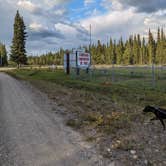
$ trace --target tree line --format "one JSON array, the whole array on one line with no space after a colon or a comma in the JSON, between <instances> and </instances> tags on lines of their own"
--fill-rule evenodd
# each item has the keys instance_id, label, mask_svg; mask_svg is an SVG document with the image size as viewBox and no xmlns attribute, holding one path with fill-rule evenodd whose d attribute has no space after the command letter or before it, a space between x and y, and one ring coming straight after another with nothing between
<instances>
[{"instance_id":1,"label":"tree line","mask_svg":"<svg viewBox=\"0 0 166 166\"><path fill-rule=\"evenodd\" d=\"M123 41L122 37L117 41L110 38L110 39L109 43L105 44L98 40L97 44L92 44L91 48L84 46L84 47L87 52L91 52L92 58L92 64L104 64L133 65L149 65L153 63L154 64L162 64L160 65L166 64L166 36L163 29L158 28L157 34L157 38L155 38L153 33L152 33L150 29L149 28L148 38L143 37L141 38L140 34L135 35L131 35L125 42ZM63 65L63 57L65 52L62 48L59 52L53 53L50 52L46 54L39 56L32 56L28 57L28 63L32 65L49 65L54 64L59 65Z\"/></svg>"},{"instance_id":2,"label":"tree line","mask_svg":"<svg viewBox=\"0 0 166 166\"><path fill-rule=\"evenodd\" d=\"M40 56L29 56L28 59L28 64L31 65L51 65L55 64L58 65L62 65L63 63L63 58L66 51L65 50L61 48L58 52L54 53L50 52L45 54L43 54Z\"/></svg>"},{"instance_id":3,"label":"tree line","mask_svg":"<svg viewBox=\"0 0 166 166\"><path fill-rule=\"evenodd\" d=\"M91 50L93 63L96 64L108 64L129 65L135 65L156 64L166 64L166 37L164 32L163 29L158 28L157 35L157 39L155 39L153 34L149 28L148 38L146 40L145 37L141 38L139 34L130 36L129 39L124 42L122 38L117 42L114 40L110 39L110 42L106 44L102 44L99 39L97 45L92 45Z\"/></svg>"}]
</instances>

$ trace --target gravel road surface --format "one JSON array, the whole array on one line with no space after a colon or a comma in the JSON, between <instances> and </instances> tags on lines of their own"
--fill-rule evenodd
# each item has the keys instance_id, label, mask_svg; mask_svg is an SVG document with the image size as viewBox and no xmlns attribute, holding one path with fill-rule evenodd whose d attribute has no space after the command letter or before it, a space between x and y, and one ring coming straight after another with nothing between
<instances>
[{"instance_id":1,"label":"gravel road surface","mask_svg":"<svg viewBox=\"0 0 166 166\"><path fill-rule=\"evenodd\" d=\"M87 143L85 143L80 135L76 132L64 125L63 119L57 113L59 108L50 101L45 94L43 94L28 84L17 80L6 74L0 72L0 165L3 166L94 166L102 166L107 164L103 162L101 157L97 155L93 147Z\"/></svg>"}]
</instances>

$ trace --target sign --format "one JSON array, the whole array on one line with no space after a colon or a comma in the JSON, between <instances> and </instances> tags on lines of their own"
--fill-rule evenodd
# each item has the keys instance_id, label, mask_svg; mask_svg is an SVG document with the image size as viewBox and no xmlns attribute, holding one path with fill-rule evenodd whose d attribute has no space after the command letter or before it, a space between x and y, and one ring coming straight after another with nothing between
<instances>
[{"instance_id":1,"label":"sign","mask_svg":"<svg viewBox=\"0 0 166 166\"><path fill-rule=\"evenodd\" d=\"M86 69L90 67L91 63L91 58L90 53L85 53L85 50L84 50L78 49L80 50L73 50L73 53L70 53L69 56L69 64L70 68L75 68ZM65 53L64 58L64 68L66 71L67 65L67 56Z\"/></svg>"},{"instance_id":2,"label":"sign","mask_svg":"<svg viewBox=\"0 0 166 166\"><path fill-rule=\"evenodd\" d=\"M77 52L77 57L78 55L77 60L77 64L79 68L89 68L90 66L90 54L88 53L79 52L78 54Z\"/></svg>"}]
</instances>

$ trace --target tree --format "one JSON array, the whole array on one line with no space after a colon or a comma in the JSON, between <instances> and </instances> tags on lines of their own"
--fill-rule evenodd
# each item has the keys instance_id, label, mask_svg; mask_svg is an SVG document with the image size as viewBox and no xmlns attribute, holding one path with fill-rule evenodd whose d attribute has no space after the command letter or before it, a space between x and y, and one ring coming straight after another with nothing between
<instances>
[{"instance_id":1,"label":"tree","mask_svg":"<svg viewBox=\"0 0 166 166\"><path fill-rule=\"evenodd\" d=\"M19 12L18 10L15 17L14 28L14 34L12 42L10 58L11 60L17 63L18 67L22 64L27 64L27 59L25 46L26 42L27 35L26 31L26 27L24 23L23 17L20 16Z\"/></svg>"},{"instance_id":2,"label":"tree","mask_svg":"<svg viewBox=\"0 0 166 166\"><path fill-rule=\"evenodd\" d=\"M124 62L124 58L123 57L124 53L124 49L123 40L121 36L121 40L120 38L118 45L117 46L116 52L117 50L117 56L118 54L117 59L117 64L123 64Z\"/></svg>"},{"instance_id":3,"label":"tree","mask_svg":"<svg viewBox=\"0 0 166 166\"><path fill-rule=\"evenodd\" d=\"M145 41L145 39L143 36L142 42L141 55L141 64L148 64L148 60L147 57L148 59L147 54L147 49Z\"/></svg>"},{"instance_id":4,"label":"tree","mask_svg":"<svg viewBox=\"0 0 166 166\"><path fill-rule=\"evenodd\" d=\"M162 45L160 32L160 28L158 28L157 38L157 42L156 55L156 62L159 64L163 63L162 62L162 57L161 53L162 49Z\"/></svg>"},{"instance_id":5,"label":"tree","mask_svg":"<svg viewBox=\"0 0 166 166\"><path fill-rule=\"evenodd\" d=\"M7 56L7 51L5 45L0 43L0 65L3 66L7 66L8 65Z\"/></svg>"},{"instance_id":6,"label":"tree","mask_svg":"<svg viewBox=\"0 0 166 166\"><path fill-rule=\"evenodd\" d=\"M155 48L155 39L154 41L153 35L150 30L149 28L149 38L148 45L149 59L149 64L152 64L156 62Z\"/></svg>"},{"instance_id":7,"label":"tree","mask_svg":"<svg viewBox=\"0 0 166 166\"><path fill-rule=\"evenodd\" d=\"M132 53L132 49L131 45L129 41L126 41L126 43L125 48L126 48L124 52L124 63L127 64L127 65L133 63L131 61Z\"/></svg>"}]
</instances>

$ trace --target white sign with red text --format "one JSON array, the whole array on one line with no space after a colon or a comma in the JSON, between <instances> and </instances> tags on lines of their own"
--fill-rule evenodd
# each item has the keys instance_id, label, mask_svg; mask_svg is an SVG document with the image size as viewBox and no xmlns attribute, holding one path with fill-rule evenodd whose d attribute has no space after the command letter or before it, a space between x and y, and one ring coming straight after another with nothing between
<instances>
[{"instance_id":1,"label":"white sign with red text","mask_svg":"<svg viewBox=\"0 0 166 166\"><path fill-rule=\"evenodd\" d=\"M77 64L79 68L89 68L90 66L90 62L91 58L90 60L90 54L89 53L79 52L77 54Z\"/></svg>"}]
</instances>

